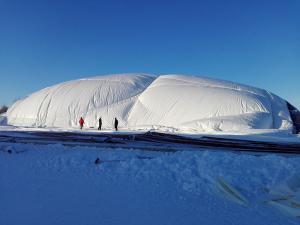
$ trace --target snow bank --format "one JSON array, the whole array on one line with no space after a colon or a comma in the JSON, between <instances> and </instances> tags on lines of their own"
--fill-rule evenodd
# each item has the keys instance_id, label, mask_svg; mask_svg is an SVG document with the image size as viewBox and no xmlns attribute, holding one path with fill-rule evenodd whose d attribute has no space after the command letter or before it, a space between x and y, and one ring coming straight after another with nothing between
<instances>
[{"instance_id":1,"label":"snow bank","mask_svg":"<svg viewBox=\"0 0 300 225\"><path fill-rule=\"evenodd\" d=\"M215 224L230 225L234 224L245 225L261 224L266 225L286 225L299 224L299 207L300 185L299 181L300 157L284 157L276 155L260 156L209 151L167 153L127 150L120 148L116 149L79 147L69 148L59 144L44 146L0 143L0 224L11 225L17 224L44 225L86 224L93 225L99 224L112 225L125 224L138 225L163 224L167 225L198 224L211 225ZM95 158L101 159L102 163L95 165Z\"/></svg>"},{"instance_id":2,"label":"snow bank","mask_svg":"<svg viewBox=\"0 0 300 225\"><path fill-rule=\"evenodd\" d=\"M26 98L15 103L8 111L8 123L17 126L52 127L70 128L78 126L78 120L82 115L85 119L87 127L97 127L98 118L102 116L103 128L111 128L114 117L118 117L121 128L134 130L159 128L170 129L177 131L203 132L208 131L241 131L251 129L283 129L291 132L293 126L286 103L283 99L264 90L231 82L207 78L178 75L168 75L156 76L144 74L121 74L115 75L101 76L67 82L50 87L34 93Z\"/></svg>"}]
</instances>

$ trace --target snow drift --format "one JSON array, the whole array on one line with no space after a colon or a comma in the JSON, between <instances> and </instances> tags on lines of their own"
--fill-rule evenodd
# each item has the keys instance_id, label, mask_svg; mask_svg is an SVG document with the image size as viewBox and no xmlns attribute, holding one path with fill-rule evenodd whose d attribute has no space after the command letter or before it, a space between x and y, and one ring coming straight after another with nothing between
<instances>
[{"instance_id":1,"label":"snow drift","mask_svg":"<svg viewBox=\"0 0 300 225\"><path fill-rule=\"evenodd\" d=\"M166 75L156 76L145 74L120 74L114 75L101 76L65 82L54 86L43 89L15 103L7 112L8 124L19 126L50 127L57 127L68 128L77 127L79 118L83 115L87 127L97 127L98 118L102 116L103 128L111 128L114 117L118 117L121 128L135 130L165 127L181 131L199 132L216 130L221 131L238 131L250 129L283 129L291 131L293 127L286 101L279 97L265 90L222 80L200 77L177 75Z\"/></svg>"}]
</instances>

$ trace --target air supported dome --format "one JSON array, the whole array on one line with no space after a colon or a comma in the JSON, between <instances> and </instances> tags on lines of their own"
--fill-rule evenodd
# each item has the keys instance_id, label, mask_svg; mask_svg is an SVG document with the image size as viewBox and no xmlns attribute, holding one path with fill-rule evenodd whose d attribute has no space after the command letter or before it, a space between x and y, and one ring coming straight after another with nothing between
<instances>
[{"instance_id":1,"label":"air supported dome","mask_svg":"<svg viewBox=\"0 0 300 225\"><path fill-rule=\"evenodd\" d=\"M231 82L204 77L177 75L163 75L157 76L146 74L119 74L113 75L100 76L65 82L40 90L17 102L7 111L8 124L19 126L71 128L78 127L78 121L81 116L85 118L86 127L97 127L98 118L102 116L103 128L112 128L113 118L118 117L120 128L134 130L160 128L170 128L180 131L202 132L215 130L220 131L239 131L251 129L279 129L292 130L293 126L286 101L279 97L265 90Z\"/></svg>"}]
</instances>

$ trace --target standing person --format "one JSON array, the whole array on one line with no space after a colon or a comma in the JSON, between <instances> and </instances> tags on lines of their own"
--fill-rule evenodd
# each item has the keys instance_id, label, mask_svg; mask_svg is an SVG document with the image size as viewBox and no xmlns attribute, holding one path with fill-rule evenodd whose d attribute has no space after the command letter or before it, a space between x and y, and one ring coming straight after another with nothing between
<instances>
[{"instance_id":1,"label":"standing person","mask_svg":"<svg viewBox=\"0 0 300 225\"><path fill-rule=\"evenodd\" d=\"M102 120L100 116L99 121L98 131L99 130L101 130L102 124Z\"/></svg>"},{"instance_id":2,"label":"standing person","mask_svg":"<svg viewBox=\"0 0 300 225\"><path fill-rule=\"evenodd\" d=\"M116 131L118 131L118 122L117 118L115 118L114 125Z\"/></svg>"},{"instance_id":3,"label":"standing person","mask_svg":"<svg viewBox=\"0 0 300 225\"><path fill-rule=\"evenodd\" d=\"M81 131L82 130L84 123L85 123L83 118L81 117L79 121L80 127Z\"/></svg>"}]
</instances>

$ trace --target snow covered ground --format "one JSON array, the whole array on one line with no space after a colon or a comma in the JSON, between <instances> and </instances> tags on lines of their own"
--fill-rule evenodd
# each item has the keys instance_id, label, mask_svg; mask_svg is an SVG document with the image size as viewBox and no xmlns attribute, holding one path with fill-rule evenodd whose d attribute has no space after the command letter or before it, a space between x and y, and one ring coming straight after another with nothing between
<instances>
[{"instance_id":1,"label":"snow covered ground","mask_svg":"<svg viewBox=\"0 0 300 225\"><path fill-rule=\"evenodd\" d=\"M90 147L67 147L60 144L46 145L21 144L0 142L0 224L11 225L50 225L83 224L87 225L100 224L170 224L174 225L191 224L263 224L300 224L300 158L296 156L281 156L273 154L261 156L206 150L199 152L187 151L173 153L153 152L133 149ZM96 158L100 158L100 164L95 164ZM3 126L1 131L9 129Z\"/></svg>"}]
</instances>

